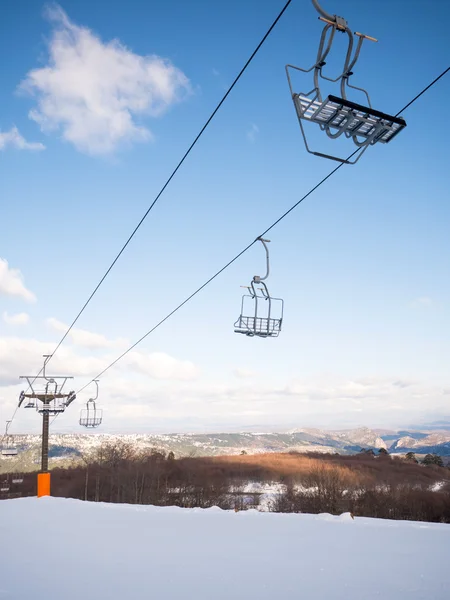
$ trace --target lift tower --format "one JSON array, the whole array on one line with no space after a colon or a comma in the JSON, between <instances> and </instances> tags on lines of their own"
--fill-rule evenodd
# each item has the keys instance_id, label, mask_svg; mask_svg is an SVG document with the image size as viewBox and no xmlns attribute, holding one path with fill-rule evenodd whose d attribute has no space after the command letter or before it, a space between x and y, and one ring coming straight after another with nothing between
<instances>
[{"instance_id":1,"label":"lift tower","mask_svg":"<svg viewBox=\"0 0 450 600\"><path fill-rule=\"evenodd\" d=\"M43 417L42 434L41 470L38 474L37 485L37 493L38 497L50 495L50 474L48 468L49 430L49 419L50 415L56 415L62 413L75 400L76 396L75 391L65 392L64 387L68 379L73 379L73 377L65 376L48 376L46 373L46 365L52 355L44 355L44 363L41 376L21 376L20 379L26 379L29 387L27 392L21 391L19 399L19 408L26 398L25 408L35 408Z\"/></svg>"}]
</instances>

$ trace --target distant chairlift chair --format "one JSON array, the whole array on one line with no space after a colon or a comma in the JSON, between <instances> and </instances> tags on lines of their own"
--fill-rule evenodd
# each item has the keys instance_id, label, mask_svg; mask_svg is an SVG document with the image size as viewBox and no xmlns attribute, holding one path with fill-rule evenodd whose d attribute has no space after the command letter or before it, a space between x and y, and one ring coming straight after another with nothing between
<instances>
[{"instance_id":1,"label":"distant chairlift chair","mask_svg":"<svg viewBox=\"0 0 450 600\"><path fill-rule=\"evenodd\" d=\"M245 286L249 290L249 294L245 294L242 298L241 307L241 313L234 325L234 331L251 337L255 336L264 338L271 337L278 337L281 330L283 317L284 303L283 299L271 297L266 284L264 280L268 278L269 274L269 254L267 244L269 241L262 238L258 238L265 248L266 254L266 261L267 271L265 277L254 276L250 286ZM255 288L255 285L261 285L261 288Z\"/></svg>"},{"instance_id":2,"label":"distant chairlift chair","mask_svg":"<svg viewBox=\"0 0 450 600\"><path fill-rule=\"evenodd\" d=\"M2 446L1 452L2 456L9 457L17 456L18 452L17 448L8 442L7 444Z\"/></svg>"},{"instance_id":3,"label":"distant chairlift chair","mask_svg":"<svg viewBox=\"0 0 450 600\"><path fill-rule=\"evenodd\" d=\"M13 436L8 433L8 430L11 423L11 420L6 421L6 427L2 445L1 450L1 455L6 457L10 457L17 456L18 452L17 448L14 444L14 440Z\"/></svg>"},{"instance_id":4,"label":"distant chairlift chair","mask_svg":"<svg viewBox=\"0 0 450 600\"><path fill-rule=\"evenodd\" d=\"M102 409L98 409L96 406L96 401L98 398L98 380L93 380L96 385L96 393L95 398L90 398L86 404L86 408L82 409L80 415L79 424L87 428L95 428L99 426L102 422Z\"/></svg>"},{"instance_id":5,"label":"distant chairlift chair","mask_svg":"<svg viewBox=\"0 0 450 600\"><path fill-rule=\"evenodd\" d=\"M356 32L358 43L353 54L354 37L344 18L328 13L321 8L317 0L311 0L320 15L319 19L325 23L320 42L315 64L307 70L291 65L285 65L290 90L296 111L305 145L308 152L317 156L348 164L355 164L370 145L389 142L407 125L403 118L386 114L372 108L369 95L365 89L350 85L349 80L359 56L362 44L365 39L376 42L375 38ZM353 161L324 153L313 151L309 148L303 121L317 124L333 140L343 135L352 139L356 146L362 150ZM325 60L331 49L336 30L348 35L348 46L343 71L337 78L332 79L323 75L323 68L326 64ZM314 89L305 93L296 93L293 88L289 69L310 73L313 69ZM341 97L330 95L323 100L318 77L331 82L340 82ZM364 106L348 100L346 94L346 88L356 89L364 93L369 106Z\"/></svg>"}]
</instances>

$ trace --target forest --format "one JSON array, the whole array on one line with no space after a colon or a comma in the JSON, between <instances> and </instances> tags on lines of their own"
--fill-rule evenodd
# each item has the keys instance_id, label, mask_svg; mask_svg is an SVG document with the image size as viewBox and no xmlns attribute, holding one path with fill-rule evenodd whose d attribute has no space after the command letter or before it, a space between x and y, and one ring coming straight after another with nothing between
<instances>
[{"instance_id":1,"label":"forest","mask_svg":"<svg viewBox=\"0 0 450 600\"><path fill-rule=\"evenodd\" d=\"M440 457L428 455L420 464L411 452L405 457L392 457L385 451L363 450L356 455L281 453L210 457L175 457L174 453L157 450L136 451L130 443L104 444L91 454L83 456L82 463L68 468L52 469L52 495L97 502L123 503L205 508L217 506L223 509L240 510L256 509L276 512L323 513L339 514L346 512L359 516L450 523L450 469L443 466ZM11 485L9 493L2 498L36 495L36 474L28 473L20 485Z\"/></svg>"}]
</instances>

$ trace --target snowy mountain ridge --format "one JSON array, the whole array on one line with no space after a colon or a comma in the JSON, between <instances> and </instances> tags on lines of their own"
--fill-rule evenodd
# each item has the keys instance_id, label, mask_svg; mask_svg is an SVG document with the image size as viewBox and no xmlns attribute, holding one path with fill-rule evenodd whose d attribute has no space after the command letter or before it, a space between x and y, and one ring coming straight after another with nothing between
<instances>
[{"instance_id":1,"label":"snowy mountain ridge","mask_svg":"<svg viewBox=\"0 0 450 600\"><path fill-rule=\"evenodd\" d=\"M157 448L166 452L172 451L179 456L193 455L198 456L225 454L238 454L244 451L250 453L280 452L292 450L303 452L337 452L345 454L358 452L363 448L379 449L384 447L391 452L402 452L413 451L418 453L435 452L444 455L450 455L450 431L433 432L377 432L366 427L357 429L338 431L328 431L308 428L292 430L288 432L256 433L245 432L237 433L214 433L196 434L186 433L152 434L141 433L127 434L101 433L50 433L50 455L54 458L58 457L78 456L93 451L104 443L113 444L118 442L131 444L137 449ZM25 434L14 436L16 445L23 450L39 449L41 435Z\"/></svg>"}]
</instances>

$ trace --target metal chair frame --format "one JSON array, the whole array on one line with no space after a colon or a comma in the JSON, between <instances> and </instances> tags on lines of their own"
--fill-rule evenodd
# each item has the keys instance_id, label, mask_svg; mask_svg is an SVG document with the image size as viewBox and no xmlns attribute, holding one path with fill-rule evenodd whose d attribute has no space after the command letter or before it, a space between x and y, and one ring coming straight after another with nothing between
<instances>
[{"instance_id":1,"label":"metal chair frame","mask_svg":"<svg viewBox=\"0 0 450 600\"><path fill-rule=\"evenodd\" d=\"M88 400L86 404L86 408L82 409L80 413L79 424L87 428L95 428L99 426L102 422L102 416L103 410L96 407L96 401L98 398L98 380L93 380L96 385L96 393L95 397Z\"/></svg>"},{"instance_id":2,"label":"metal chair frame","mask_svg":"<svg viewBox=\"0 0 450 600\"><path fill-rule=\"evenodd\" d=\"M259 237L258 240L263 244L266 254L266 273L264 277L255 275L249 286L245 286L251 293L243 295L241 303L241 310L240 315L234 325L234 331L252 337L256 336L265 338L270 337L278 337L281 330L283 317L284 305L284 301L280 298L271 297L265 282L269 275L270 270L269 259L269 253L267 243L271 241ZM253 315L245 315L245 298L250 298L253 304ZM280 318L274 318L272 311L274 301L281 304ZM260 301L268 302L266 316L261 316L260 307ZM256 289L254 284L259 284L263 287ZM257 293L261 290L261 296Z\"/></svg>"},{"instance_id":3,"label":"metal chair frame","mask_svg":"<svg viewBox=\"0 0 450 600\"><path fill-rule=\"evenodd\" d=\"M9 427L12 421L8 420L6 422L5 435L4 433L1 449L1 455L7 457L17 456L18 452L17 448L14 444L14 440L13 436L8 433Z\"/></svg>"},{"instance_id":4,"label":"metal chair frame","mask_svg":"<svg viewBox=\"0 0 450 600\"><path fill-rule=\"evenodd\" d=\"M356 32L354 35L358 37L358 43L354 51L354 37L345 19L336 15L331 15L321 8L317 0L312 0L313 5L320 15L319 19L325 23L321 36L316 61L312 67L305 69L289 64L285 67L290 90L296 111L306 149L310 154L348 164L355 164L361 157L369 146L378 142L388 143L407 125L402 117L389 115L373 109L368 92L363 88L351 85L349 81L359 57L362 45L365 39L376 42L375 38ZM343 134L352 140L360 150L354 160L347 159L310 150L302 120L317 123L325 131L330 138L335 139ZM343 70L336 78L326 77L323 72L327 56L331 50L336 30L348 35L348 45ZM306 73L314 71L313 76L314 88L307 93L296 93L293 88L289 68ZM320 78L335 83L340 82L341 99L330 94L324 101L320 88ZM363 92L367 99L368 107L347 100L347 87Z\"/></svg>"}]
</instances>

